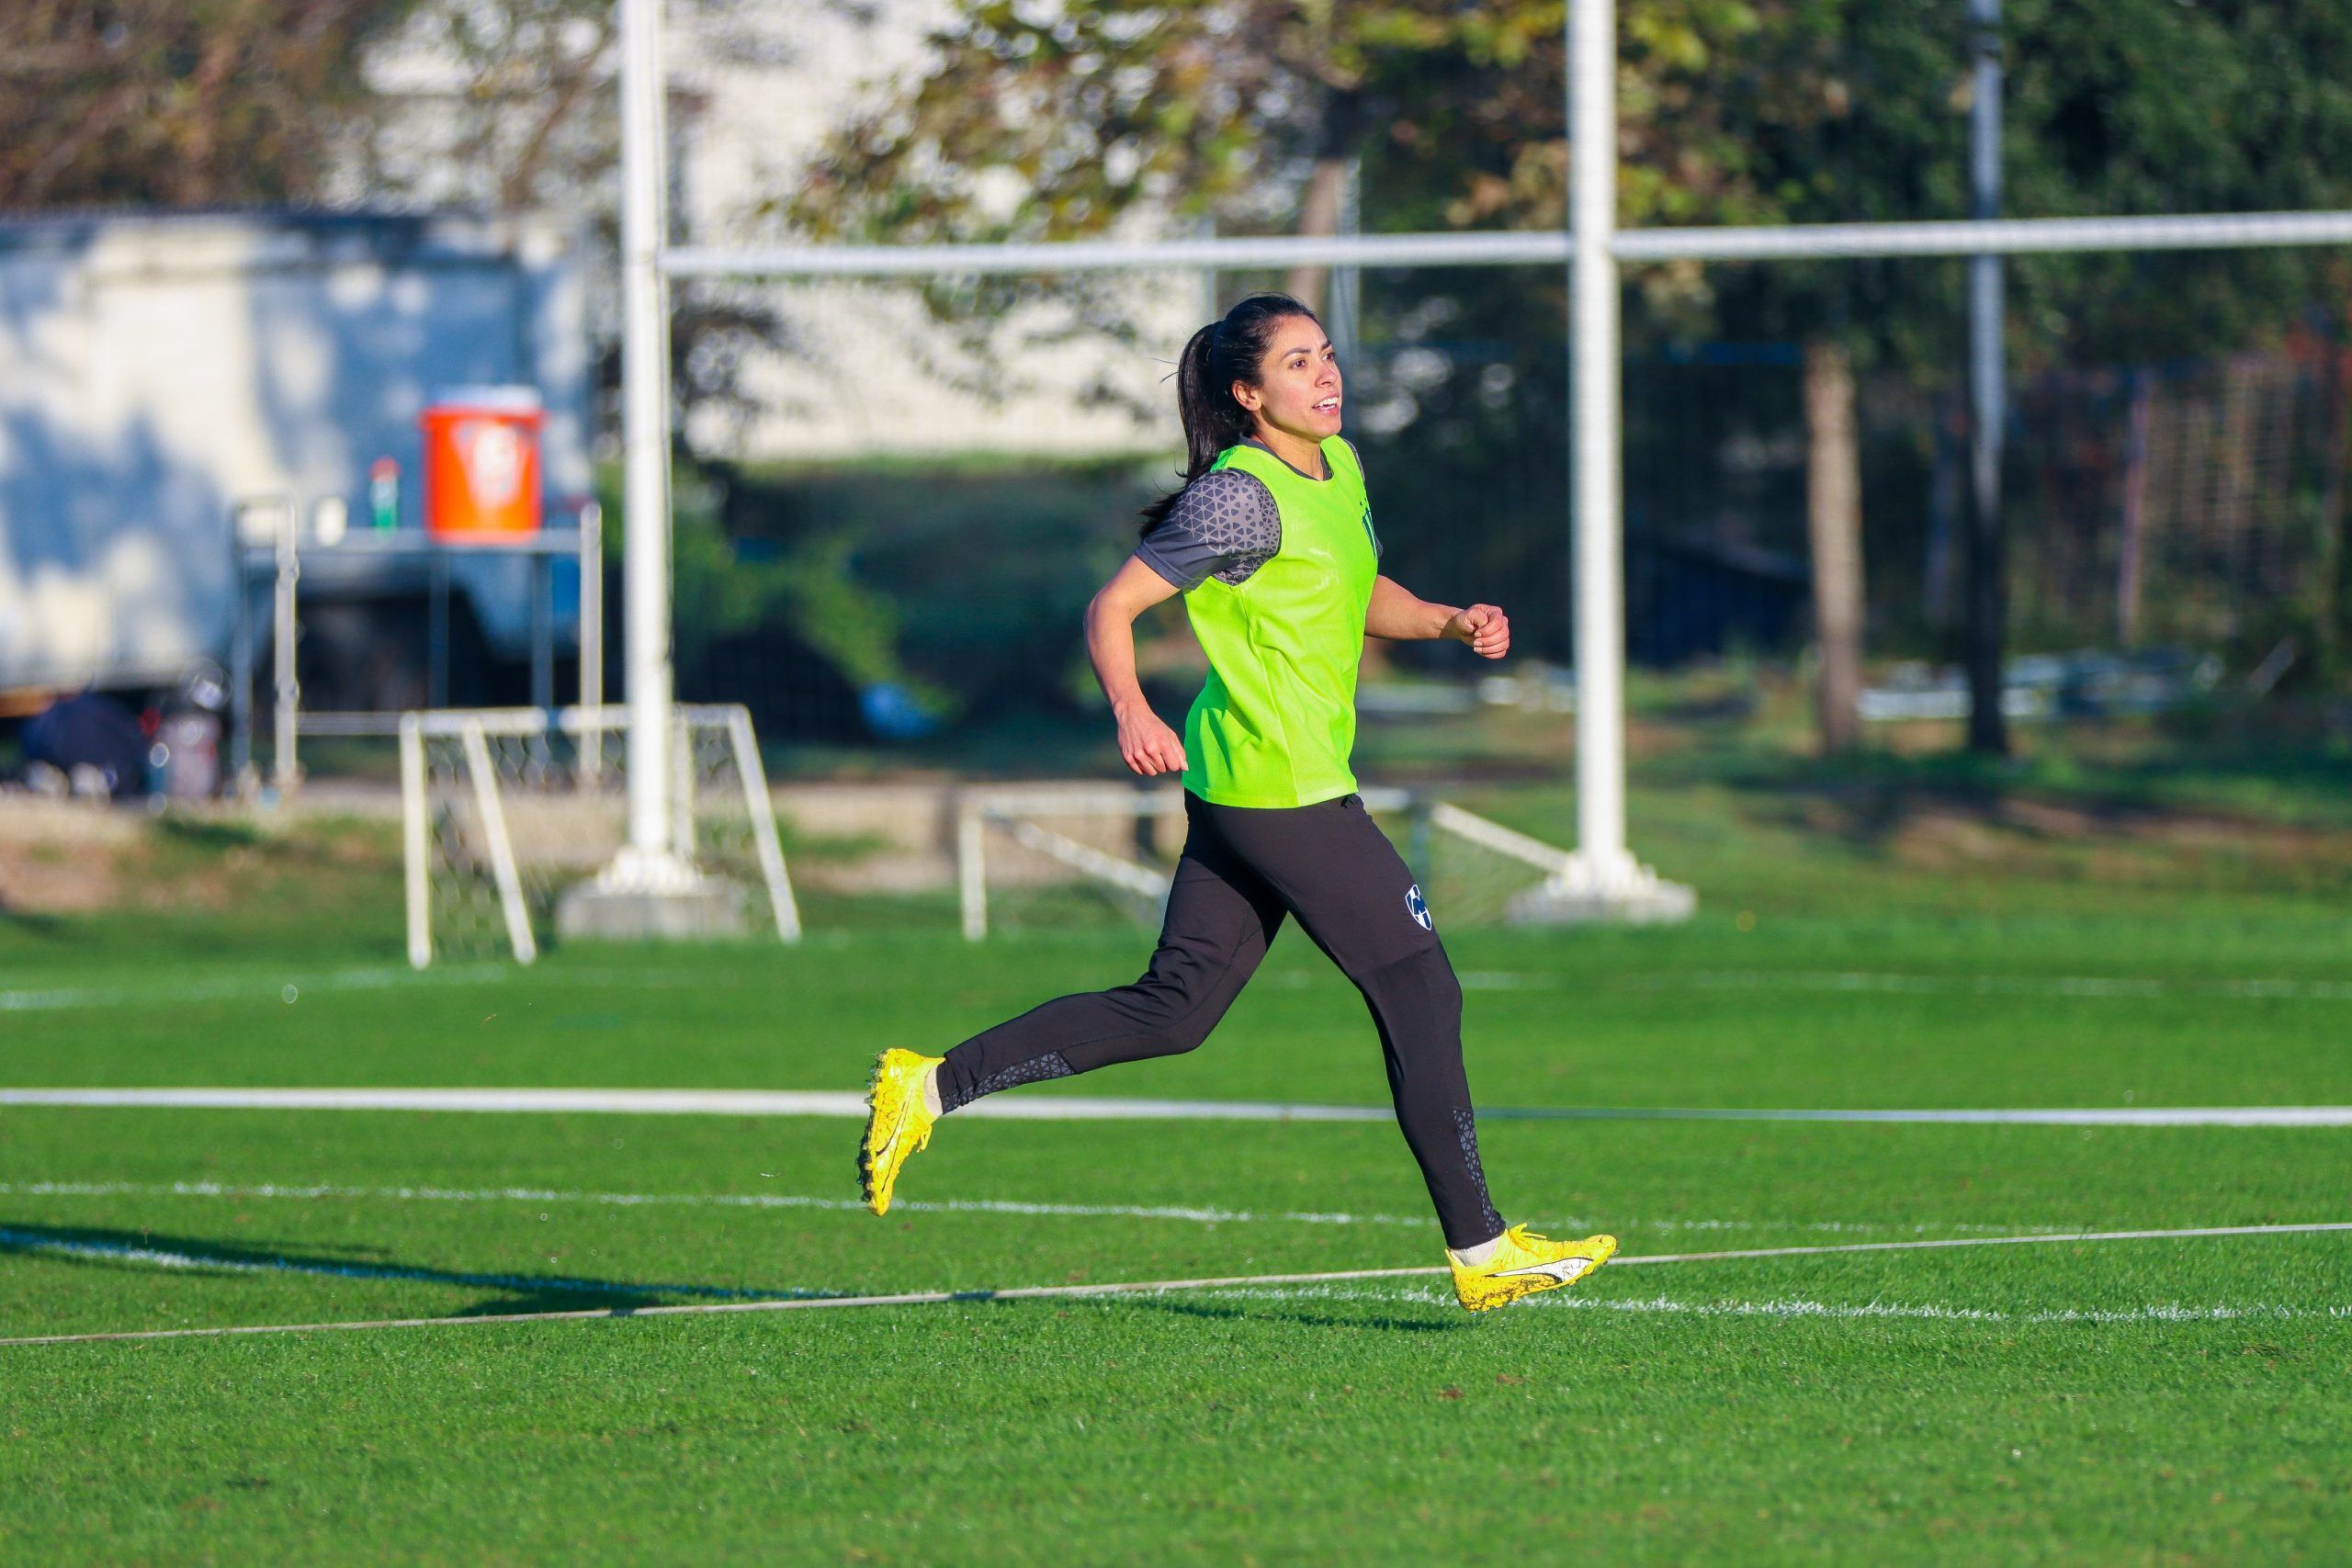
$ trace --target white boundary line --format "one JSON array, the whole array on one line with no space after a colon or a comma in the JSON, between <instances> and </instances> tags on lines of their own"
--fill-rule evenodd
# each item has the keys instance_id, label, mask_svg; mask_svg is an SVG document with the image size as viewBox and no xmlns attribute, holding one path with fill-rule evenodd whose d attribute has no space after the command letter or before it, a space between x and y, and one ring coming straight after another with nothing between
<instances>
[{"instance_id":1,"label":"white boundary line","mask_svg":"<svg viewBox=\"0 0 2352 1568\"><path fill-rule=\"evenodd\" d=\"M2325 1320L2352 1320L2352 1306L2294 1307L2274 1303L2236 1305L2186 1306L2174 1302L2123 1308L2074 1308L2013 1312L1992 1309L1890 1303L1833 1303L1801 1298L1680 1300L1669 1297L1625 1298L1554 1292L1527 1300L1528 1308L1588 1310L1605 1313L1786 1319L1804 1318L1847 1320L1888 1319L2047 1325ZM1451 1294L1438 1288L1396 1289L1303 1286L1287 1288L1237 1287L1210 1293L1222 1300L1408 1302L1441 1305L1451 1303Z\"/></svg>"},{"instance_id":2,"label":"white boundary line","mask_svg":"<svg viewBox=\"0 0 2352 1568\"><path fill-rule=\"evenodd\" d=\"M1573 229L1501 231L939 243L663 247L654 265L664 277L856 277L1063 274L1103 270L1181 272L1202 268L1289 267L1302 265L1457 266L1565 264L1573 259ZM1608 231L1600 248L1619 262L1986 255L2099 250L2193 249L2340 243L2352 232L2352 215L2332 210L1757 225L1664 226Z\"/></svg>"},{"instance_id":3,"label":"white boundary line","mask_svg":"<svg viewBox=\"0 0 2352 1568\"><path fill-rule=\"evenodd\" d=\"M507 977L512 971L498 964L461 964L421 976L405 967L368 967L273 978L258 976L164 981L149 984L0 991L0 1013L131 1006L159 1007L191 1001L282 999L286 988L328 991L384 989L427 983L438 985L495 983Z\"/></svg>"},{"instance_id":4,"label":"white boundary line","mask_svg":"<svg viewBox=\"0 0 2352 1568\"><path fill-rule=\"evenodd\" d=\"M1871 972L1792 971L1710 971L1614 974L1588 977L1547 970L1464 970L1457 976L1466 990L1544 989L1583 986L1604 990L1717 989L1793 989L1916 995L2007 995L2134 999L2179 996L2247 999L2352 1001L2352 980L2234 978L2187 982L2136 976L1945 976ZM0 990L0 1013L130 1006L162 1007L190 1001L266 999L279 995L288 980L299 990L379 989L416 984L493 984L517 976L514 968L499 964L473 964L419 972L404 967L363 967L277 980L264 976L192 978L147 984ZM564 987L663 988L726 984L713 976L659 970L641 974L564 973L560 981ZM1336 972L1283 970L1252 982L1261 987L1294 988L1345 984Z\"/></svg>"},{"instance_id":5,"label":"white boundary line","mask_svg":"<svg viewBox=\"0 0 2352 1568\"><path fill-rule=\"evenodd\" d=\"M1939 976L1864 972L1787 971L1701 971L1686 973L1613 976L1604 983L1615 988L1815 989L1842 992L1908 994L2041 995L2100 998L2202 996L2245 999L2352 1000L2352 981L2251 978L2181 981L2145 977L1982 975ZM1520 984L1545 974L1537 970Z\"/></svg>"},{"instance_id":6,"label":"white boundary line","mask_svg":"<svg viewBox=\"0 0 2352 1568\"><path fill-rule=\"evenodd\" d=\"M2352 1127L2352 1106L2252 1106L2248 1107L2161 1107L1956 1109L1572 1108L1479 1108L1479 1117L1495 1120L1702 1121L1931 1124L1993 1124L2063 1126L2218 1127Z\"/></svg>"},{"instance_id":7,"label":"white boundary line","mask_svg":"<svg viewBox=\"0 0 2352 1568\"><path fill-rule=\"evenodd\" d=\"M1457 976L1467 990L1543 989L1580 987L1607 990L1711 989L1802 989L1852 993L2008 995L2133 999L2178 996L2254 999L2352 1001L2352 980L2245 977L2181 982L2155 977L1917 974L1829 971L1748 971L1629 972L1587 977L1551 970L1464 970ZM0 1012L135 1006L162 1007L187 1001L265 999L278 996L286 982L301 990L380 989L416 984L494 984L518 976L512 965L472 964L419 971L399 966L364 966L306 976L182 978L139 984L0 990ZM560 976L564 987L664 988L726 985L725 979L675 971L605 973L590 971ZM1261 976L1252 984L1281 989L1345 984L1337 972L1287 969Z\"/></svg>"},{"instance_id":8,"label":"white boundary line","mask_svg":"<svg viewBox=\"0 0 2352 1568\"><path fill-rule=\"evenodd\" d=\"M0 1338L0 1348L421 1327L996 1302L1039 1299L1069 1299L1445 1275L1446 1267L1431 1266L1231 1277L768 1300L516 1314L117 1332ZM1767 1248L1616 1258L1611 1266L1620 1267L1980 1247L2352 1232L2352 1221L2080 1233L2044 1235L1952 1238Z\"/></svg>"},{"instance_id":9,"label":"white boundary line","mask_svg":"<svg viewBox=\"0 0 2352 1568\"><path fill-rule=\"evenodd\" d=\"M863 1096L851 1091L427 1088L43 1088L0 1089L0 1106L33 1107L530 1113L683 1114L864 1119L868 1112ZM1815 1109L1626 1107L1479 1108L1477 1115L1489 1120L1694 1121L2125 1126L2352 1127L2352 1106L2222 1107ZM990 1097L956 1113L962 1117L1034 1121L1186 1121L1385 1122L1394 1119L1390 1108L1244 1101L1143 1100L1066 1096Z\"/></svg>"}]
</instances>

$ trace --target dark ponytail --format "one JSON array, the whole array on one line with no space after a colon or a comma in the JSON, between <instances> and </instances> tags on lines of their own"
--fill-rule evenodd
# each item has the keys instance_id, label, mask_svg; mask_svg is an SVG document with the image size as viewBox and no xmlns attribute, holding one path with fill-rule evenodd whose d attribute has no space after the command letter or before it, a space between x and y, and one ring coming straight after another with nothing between
<instances>
[{"instance_id":1,"label":"dark ponytail","mask_svg":"<svg viewBox=\"0 0 2352 1568\"><path fill-rule=\"evenodd\" d=\"M1279 323L1295 317L1318 320L1304 303L1286 294L1268 293L1248 297L1232 307L1221 321L1204 326L1188 340L1177 363L1178 401L1188 454L1182 478L1186 485L1208 469L1219 454L1242 441L1254 426L1251 415L1232 396L1233 382L1259 385L1260 367ZM1169 514L1183 487L1142 508L1141 532L1147 535Z\"/></svg>"}]
</instances>

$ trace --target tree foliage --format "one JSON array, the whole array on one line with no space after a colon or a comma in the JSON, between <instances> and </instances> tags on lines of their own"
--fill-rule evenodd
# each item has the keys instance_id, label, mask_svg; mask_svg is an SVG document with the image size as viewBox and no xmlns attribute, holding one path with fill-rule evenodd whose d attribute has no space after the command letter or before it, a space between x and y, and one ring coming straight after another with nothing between
<instances>
[{"instance_id":1,"label":"tree foliage","mask_svg":"<svg viewBox=\"0 0 2352 1568\"><path fill-rule=\"evenodd\" d=\"M1104 231L1131 212L1210 220L1233 231L1285 228L1306 164L1340 153L1377 158L1393 178L1382 185L1384 228L1433 215L1456 227L1557 226L1565 214L1565 67L1560 0L1245 0L1202 6L1111 0L1066 6L1013 0L967 0L931 38L928 63L843 127L786 210L813 233L907 240L1068 239ZM1622 110L1627 220L1640 222L1741 203L1724 183L1735 162L1722 151L1693 157L1684 130L1707 62L1756 24L1756 6L1742 0L1654 0L1627 7Z\"/></svg>"},{"instance_id":2,"label":"tree foliage","mask_svg":"<svg viewBox=\"0 0 2352 1568\"><path fill-rule=\"evenodd\" d=\"M500 209L598 209L612 205L605 192L618 155L615 74L619 6L612 0L401 0L401 25L370 62L374 87L353 123L352 187L374 199L458 200Z\"/></svg>"},{"instance_id":3,"label":"tree foliage","mask_svg":"<svg viewBox=\"0 0 2352 1568\"><path fill-rule=\"evenodd\" d=\"M2010 0L2008 209L2026 215L2229 212L2352 207L2352 7L2280 0L2107 0L2094 7L2047 0ZM2322 305L2339 319L2352 276L2342 250L2303 248L2186 256L2112 253L2030 259L2013 268L2011 350L2028 367L2070 355L2125 360L2212 353L2278 338L2304 306Z\"/></svg>"},{"instance_id":4,"label":"tree foliage","mask_svg":"<svg viewBox=\"0 0 2352 1568\"><path fill-rule=\"evenodd\" d=\"M1559 227L1565 220L1566 81L1560 0L1238 0L1204 6L1132 0L963 0L932 38L926 63L845 124L784 211L812 234L907 242L1058 239L1102 233L1133 218L1166 226L1207 219L1229 233L1287 230L1313 161L1340 152L1364 160L1369 226L1389 230ZM1627 226L1956 218L1970 210L1966 151L1971 66L1965 0L1624 0L1620 6L1620 221ZM2006 209L2027 216L2342 207L2352 195L2352 8L2290 0L2009 0L2004 17ZM1690 332L1848 333L1863 351L1926 358L1957 321L1956 267L1948 263L1841 263L1735 268L1641 267L1634 276L1665 326ZM2113 255L2027 264L2016 306L2022 336L2070 353L2147 349L2150 333L2185 344L2314 288L2312 256L2276 253L2208 267L2189 290L2145 257Z\"/></svg>"},{"instance_id":5,"label":"tree foliage","mask_svg":"<svg viewBox=\"0 0 2352 1568\"><path fill-rule=\"evenodd\" d=\"M300 201L309 198L332 164L335 135L367 96L358 62L368 47L401 23L408 0L16 0L0 10L0 209L22 209L94 205L187 207Z\"/></svg>"}]
</instances>

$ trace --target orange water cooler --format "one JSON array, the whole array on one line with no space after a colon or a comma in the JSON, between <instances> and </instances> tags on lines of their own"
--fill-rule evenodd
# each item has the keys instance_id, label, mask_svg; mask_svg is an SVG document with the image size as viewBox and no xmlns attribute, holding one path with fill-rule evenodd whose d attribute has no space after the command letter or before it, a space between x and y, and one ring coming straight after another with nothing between
<instances>
[{"instance_id":1,"label":"orange water cooler","mask_svg":"<svg viewBox=\"0 0 2352 1568\"><path fill-rule=\"evenodd\" d=\"M422 412L424 521L428 535L444 540L493 542L537 534L541 520L540 437L545 417L537 391L526 387L459 388L441 394Z\"/></svg>"}]
</instances>

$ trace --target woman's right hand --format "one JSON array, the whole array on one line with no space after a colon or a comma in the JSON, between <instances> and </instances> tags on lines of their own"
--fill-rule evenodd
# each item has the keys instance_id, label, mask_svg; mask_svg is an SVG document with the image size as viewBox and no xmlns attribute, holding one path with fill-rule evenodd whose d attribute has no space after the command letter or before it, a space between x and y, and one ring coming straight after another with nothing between
<instances>
[{"instance_id":1,"label":"woman's right hand","mask_svg":"<svg viewBox=\"0 0 2352 1568\"><path fill-rule=\"evenodd\" d=\"M1138 704L1117 714L1118 739L1122 756L1133 773L1148 777L1165 772L1183 773L1186 764L1181 738L1145 705Z\"/></svg>"}]
</instances>

